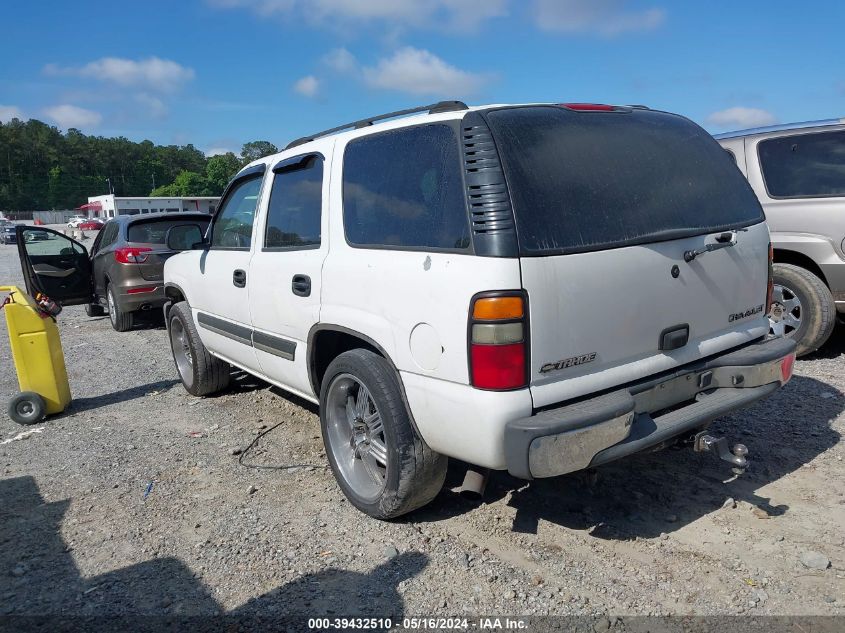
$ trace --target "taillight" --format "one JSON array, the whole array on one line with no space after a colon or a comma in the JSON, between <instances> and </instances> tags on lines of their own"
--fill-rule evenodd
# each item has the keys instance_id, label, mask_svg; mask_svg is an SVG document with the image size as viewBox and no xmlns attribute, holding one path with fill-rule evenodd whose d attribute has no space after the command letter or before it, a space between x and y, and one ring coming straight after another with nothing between
<instances>
[{"instance_id":1,"label":"taillight","mask_svg":"<svg viewBox=\"0 0 845 633\"><path fill-rule=\"evenodd\" d=\"M482 293L473 298L470 307L469 331L470 343L469 363L471 383L476 388L491 390L510 390L525 387L528 383L528 341L526 299L524 293L518 291Z\"/></svg>"},{"instance_id":2,"label":"taillight","mask_svg":"<svg viewBox=\"0 0 845 633\"><path fill-rule=\"evenodd\" d=\"M773 302L773 293L774 289L773 276L773 247L771 243L769 243L768 254L768 269L767 292L765 307L766 309L766 313L769 313Z\"/></svg>"},{"instance_id":3,"label":"taillight","mask_svg":"<svg viewBox=\"0 0 845 633\"><path fill-rule=\"evenodd\" d=\"M571 110L580 111L613 111L617 108L613 105L585 103L564 103L560 105Z\"/></svg>"},{"instance_id":4,"label":"taillight","mask_svg":"<svg viewBox=\"0 0 845 633\"><path fill-rule=\"evenodd\" d=\"M114 254L115 260L119 263L144 263L148 257L148 253L154 249L147 247L123 247L115 249Z\"/></svg>"}]
</instances>

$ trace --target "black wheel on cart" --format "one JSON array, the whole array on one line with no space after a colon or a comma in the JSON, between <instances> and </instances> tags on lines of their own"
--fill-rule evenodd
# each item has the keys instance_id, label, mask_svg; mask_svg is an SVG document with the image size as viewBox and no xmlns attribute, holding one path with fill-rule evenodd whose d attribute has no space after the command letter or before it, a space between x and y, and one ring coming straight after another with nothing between
<instances>
[{"instance_id":1,"label":"black wheel on cart","mask_svg":"<svg viewBox=\"0 0 845 633\"><path fill-rule=\"evenodd\" d=\"M27 425L35 424L43 420L46 414L46 405L42 397L38 394L34 392L21 392L11 399L8 406L8 413L11 419L18 424Z\"/></svg>"}]
</instances>

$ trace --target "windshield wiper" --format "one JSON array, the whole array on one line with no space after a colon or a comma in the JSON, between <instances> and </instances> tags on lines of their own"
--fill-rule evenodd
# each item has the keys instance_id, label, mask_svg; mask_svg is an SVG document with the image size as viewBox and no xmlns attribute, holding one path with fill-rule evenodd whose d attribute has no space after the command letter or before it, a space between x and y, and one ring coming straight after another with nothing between
<instances>
[{"instance_id":1,"label":"windshield wiper","mask_svg":"<svg viewBox=\"0 0 845 633\"><path fill-rule=\"evenodd\" d=\"M734 246L737 242L737 235L738 231L746 229L740 229L733 231L725 232L716 237L716 242L708 244L702 248L694 250L688 250L684 252L684 258L685 262L689 263L696 259L699 255L718 250Z\"/></svg>"}]
</instances>

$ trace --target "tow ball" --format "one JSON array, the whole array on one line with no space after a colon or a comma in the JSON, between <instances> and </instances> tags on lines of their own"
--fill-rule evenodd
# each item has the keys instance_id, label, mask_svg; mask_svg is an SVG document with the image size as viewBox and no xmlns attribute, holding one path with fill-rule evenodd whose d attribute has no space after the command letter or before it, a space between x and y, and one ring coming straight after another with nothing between
<instances>
[{"instance_id":1,"label":"tow ball","mask_svg":"<svg viewBox=\"0 0 845 633\"><path fill-rule=\"evenodd\" d=\"M737 474L741 474L746 470L748 463L746 457L748 453L748 448L743 444L737 443L729 450L727 439L723 437L717 438L705 432L699 432L694 439L693 449L697 452L716 452L720 459L729 463L733 466L733 472Z\"/></svg>"}]
</instances>

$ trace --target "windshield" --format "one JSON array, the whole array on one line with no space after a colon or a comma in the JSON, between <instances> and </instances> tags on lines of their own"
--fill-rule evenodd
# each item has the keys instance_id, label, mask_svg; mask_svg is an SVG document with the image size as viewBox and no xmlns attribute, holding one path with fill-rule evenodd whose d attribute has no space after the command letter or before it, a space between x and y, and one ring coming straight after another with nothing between
<instances>
[{"instance_id":1,"label":"windshield","mask_svg":"<svg viewBox=\"0 0 845 633\"><path fill-rule=\"evenodd\" d=\"M655 111L635 109L623 112L575 112L558 106L532 106L488 111L487 118L499 148L513 204L521 255L544 255L591 251L720 231L760 223L764 218L759 202L728 154L702 129L683 117Z\"/></svg>"}]
</instances>

